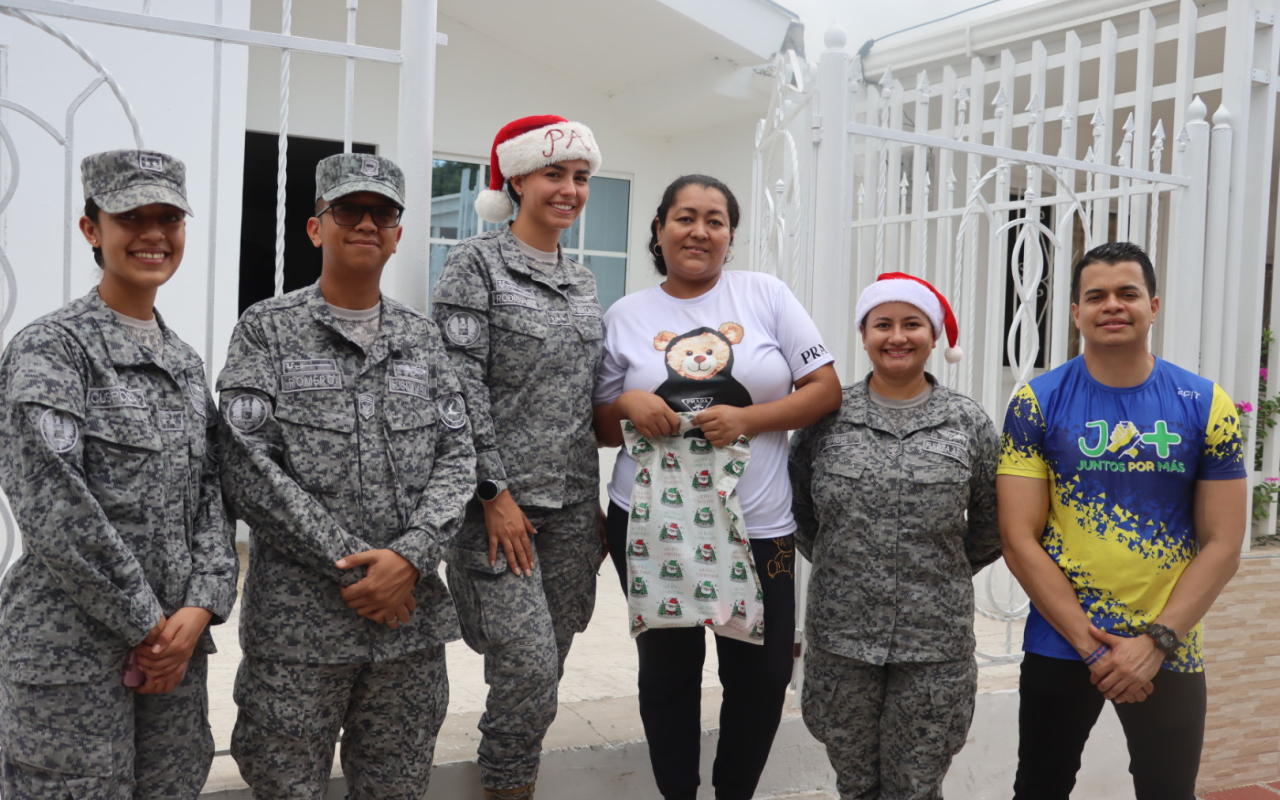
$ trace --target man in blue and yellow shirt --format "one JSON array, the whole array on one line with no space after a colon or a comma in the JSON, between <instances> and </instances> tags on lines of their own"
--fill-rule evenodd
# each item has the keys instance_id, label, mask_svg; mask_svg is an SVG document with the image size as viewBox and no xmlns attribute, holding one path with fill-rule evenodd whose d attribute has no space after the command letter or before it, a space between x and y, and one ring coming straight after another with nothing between
<instances>
[{"instance_id":1,"label":"man in blue and yellow shirt","mask_svg":"<svg viewBox=\"0 0 1280 800\"><path fill-rule=\"evenodd\" d=\"M1106 699L1114 702L1127 739L1137 800L1192 800L1203 740L1206 697L1199 622L1237 568L1246 519L1246 469L1236 409L1222 387L1150 354L1147 335L1159 309L1154 270L1144 250L1130 243L1109 243L1089 251L1072 272L1072 314L1083 344L1083 355L1035 379L1018 391L1006 412L997 485L1000 524L1006 561L1034 603L1025 630L1020 691L1020 738L1015 800L1068 800L1084 745Z\"/></svg>"}]
</instances>

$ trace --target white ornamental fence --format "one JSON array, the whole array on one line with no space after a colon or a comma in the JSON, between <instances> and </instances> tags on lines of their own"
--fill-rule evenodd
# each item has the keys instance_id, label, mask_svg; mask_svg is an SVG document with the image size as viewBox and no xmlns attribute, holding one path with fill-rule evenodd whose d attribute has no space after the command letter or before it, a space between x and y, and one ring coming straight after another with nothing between
<instances>
[{"instance_id":1,"label":"white ornamental fence","mask_svg":"<svg viewBox=\"0 0 1280 800\"><path fill-rule=\"evenodd\" d=\"M1197 42L1206 36L1225 37L1224 62L1267 54L1274 75L1276 53L1269 20L1251 3L1247 14L1230 1L1202 7L1190 2L1113 5L1116 12L1076 31L1066 27L1020 41L1009 37L999 52L946 59L915 55L909 75L847 55L843 30L830 29L819 65L813 70L784 54L774 63L775 96L757 131L752 208L756 266L784 278L813 314L847 384L871 369L851 314L859 292L881 272L899 271L929 279L948 297L960 321L963 361L949 366L937 351L929 368L942 382L978 400L998 424L1015 388L1078 353L1079 344L1070 320L1070 269L1086 250L1105 241L1130 240L1145 246L1157 266L1162 312L1152 338L1156 354L1221 381L1237 399L1255 398L1268 187L1255 176L1269 176L1274 88L1255 92L1258 69L1227 68L1195 77ZM1006 625L1005 647L978 655L988 664L1013 660L1013 627L1027 612L1026 598L1001 562L977 578L979 613ZM1230 216L1243 203L1248 174L1261 184L1262 213L1253 212L1262 235ZM1243 111L1253 127L1236 131L1233 117ZM1217 108L1210 123L1204 94ZM1254 166L1240 168L1246 151Z\"/></svg>"},{"instance_id":2,"label":"white ornamental fence","mask_svg":"<svg viewBox=\"0 0 1280 800\"><path fill-rule=\"evenodd\" d=\"M151 0L137 0L137 11L120 10L121 2L92 5L54 0L8 0L0 3L0 20L23 24L0 26L1 46L30 30L32 36L46 37L48 47L34 63L14 63L6 47L0 51L0 219L0 347L24 323L55 306L32 313L31 301L22 306L25 280L28 294L48 288L38 281L58 280L61 304L72 298L74 248L79 248L78 160L88 153L76 150L77 124L86 129L78 114L104 85L132 131L132 142L116 142L114 146L147 147L147 127L173 122L140 114L130 102L130 87L115 76L124 63L135 67L137 56L116 47L96 53L68 32L65 22L92 23L139 32L149 37L212 43L208 67L173 75L170 80L192 96L207 96L211 135L208 153L181 152L188 163L189 192L207 184L207 196L193 195L201 227L207 229L208 253L187 252L184 273L203 265L207 273L202 306L203 354L209 379L221 355L214 331L215 319L227 328L239 314L232 304L215 307L215 296L228 294L219 283L237 279L224 268L236 255L218 252L219 185L230 174L220 167L220 155L242 142L222 142L224 47L262 47L280 54L277 228L275 259L276 287L279 293L283 271L285 178L290 111L290 63L293 52L345 59L345 100L333 103L333 113L343 115L346 151L351 151L355 109L356 62L378 62L399 65L399 142L414 143L396 155L406 175L406 196L416 207L429 208L435 48L437 41L435 0L414 0L400 5L400 50L355 44L360 0L326 0L346 11L347 25L345 42L292 36L292 0L280 2L281 34L223 24L224 5L236 7L247 20L248 0L214 0L191 13L196 16L211 13L211 22L154 16ZM14 228L8 208L28 173L44 181L56 174L62 188L61 271L52 279L30 266L16 273L7 253L17 237L33 234ZM69 96L60 120L6 97L11 87L33 87L66 59L89 64L93 76L79 93ZM0 575L18 555L18 528L4 497L0 493ZM55 164L43 149L26 162L15 143L14 126L29 125L46 134L58 153ZM408 229L399 246L402 263L425 263L429 253L427 226ZM426 301L425 277L407 269L396 275L398 296ZM243 86L229 91L243 105ZM184 332L199 323L183 318ZM157 59L150 69L166 67ZM238 197L239 175L232 190ZM103 124L101 115L88 124Z\"/></svg>"}]
</instances>

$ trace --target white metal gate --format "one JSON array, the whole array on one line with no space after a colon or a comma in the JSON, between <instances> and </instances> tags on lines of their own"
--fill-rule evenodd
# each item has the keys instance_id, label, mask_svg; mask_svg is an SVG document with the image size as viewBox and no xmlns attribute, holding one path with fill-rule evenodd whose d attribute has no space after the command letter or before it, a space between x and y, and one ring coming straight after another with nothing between
<instances>
[{"instance_id":1,"label":"white metal gate","mask_svg":"<svg viewBox=\"0 0 1280 800\"><path fill-rule=\"evenodd\" d=\"M900 271L926 278L948 296L960 321L963 362L950 366L936 353L930 367L941 381L977 399L999 425L1010 394L1036 374L1065 362L1078 348L1070 323L1070 268L1088 248L1105 241L1130 240L1145 246L1157 267L1162 313L1152 338L1156 354L1220 381L1237 400L1256 400L1258 358L1275 106L1276 40L1270 3L1229 0L1205 4L1174 2L1093 2L1091 22L1016 35L1035 26L1010 22L1000 48L947 58L947 46L926 41L876 59L848 56L842 29L828 30L825 51L814 71L782 55L773 66L777 84L771 109L758 127L752 205L757 267L782 276L812 312L846 382L853 383L870 369L851 313L858 293L882 271ZM1010 625L1026 614L1025 600L1001 562L979 581L979 611ZM1197 74L1197 46L1222 49L1223 66ZM979 654L994 662L1018 658L1007 650ZM908 63L909 79L887 62L899 54Z\"/></svg>"},{"instance_id":2,"label":"white metal gate","mask_svg":"<svg viewBox=\"0 0 1280 800\"><path fill-rule=\"evenodd\" d=\"M207 92L212 123L211 152L206 155L209 175L198 177L209 186L209 195L192 199L201 210L197 223L209 229L205 297L200 314L204 332L203 355L211 381L224 344L214 336L215 319L225 328L238 316L236 308L215 305L215 266L236 256L218 252L219 190L222 179L240 181L220 167L219 155L226 143L219 142L225 46L264 48L280 53L277 231L275 261L277 293L283 276L283 223L290 106L290 63L293 52L345 59L345 101L333 103L333 114L343 114L346 151L352 146L357 61L399 65L399 141L406 144L396 156L406 175L406 199L429 217L437 3L433 0L403 2L400 11L400 50L355 44L360 0L323 0L346 11L346 41L332 41L291 35L293 0L280 0L281 34L223 25L224 5L246 9L251 0L215 0L195 14L213 10L211 23L153 15L152 0L132 0L137 11L119 10L128 3L103 1L99 6L55 0L6 0L0 3L0 14L31 26L35 36L48 36L54 64L59 57L82 60L94 70L94 78L68 102L62 120L49 118L7 98L4 89L20 81L39 81L49 61L33 64L9 64L8 53L0 48L0 67L6 79L0 86L0 228L0 347L20 324L53 308L31 308L21 295L20 280L7 254L12 240L25 234L6 227L8 207L25 175L58 175L62 186L62 236L61 303L71 299L73 247L78 247L76 224L81 212L76 205L78 173L76 145L77 113L104 84L110 90L132 130L132 142L117 142L116 147L144 147L149 120L135 111L128 90L105 64L129 57L119 52L94 53L64 30L66 20L138 31L149 37L168 37L213 43L208 69L197 75L174 75L174 85L188 92ZM45 131L59 150L57 164L35 157L25 162L15 145L11 125L29 123ZM410 264L426 263L429 249L427 225L409 226L399 246L399 261ZM406 269L394 274L396 296L424 308L427 299L426 274ZM0 575L16 556L18 536L15 521L0 494ZM188 252L187 262L198 261L198 255ZM176 153L191 162L195 154Z\"/></svg>"}]
</instances>

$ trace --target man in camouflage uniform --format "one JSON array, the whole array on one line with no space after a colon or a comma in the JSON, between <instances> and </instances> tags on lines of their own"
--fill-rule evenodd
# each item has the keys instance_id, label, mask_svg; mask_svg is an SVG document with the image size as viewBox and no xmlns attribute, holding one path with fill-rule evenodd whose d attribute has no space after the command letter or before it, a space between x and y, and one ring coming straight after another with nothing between
<instances>
[{"instance_id":1,"label":"man in camouflage uniform","mask_svg":"<svg viewBox=\"0 0 1280 800\"><path fill-rule=\"evenodd\" d=\"M896 800L933 800L941 797L941 781L952 758L963 746L972 716L977 675L974 659L972 575L1001 555L993 486L999 446L991 421L975 402L936 383L930 375L931 394L918 406L887 410L870 399L867 381L845 389L842 409L794 436L790 463L797 548L814 563L807 599L803 715L809 729L826 745L842 799L874 797Z\"/></svg>"},{"instance_id":2,"label":"man in camouflage uniform","mask_svg":"<svg viewBox=\"0 0 1280 800\"><path fill-rule=\"evenodd\" d=\"M0 794L10 800L196 798L203 786L215 749L206 714L207 656L215 650L206 623L222 623L234 604L237 563L214 460L217 418L199 357L152 310L156 291L178 267L185 238L185 169L179 160L153 151L120 150L88 156L81 164L87 211L80 225L105 273L90 293L17 333L0 362L0 479L22 531L23 552L0 587Z\"/></svg>"},{"instance_id":3,"label":"man in camouflage uniform","mask_svg":"<svg viewBox=\"0 0 1280 800\"><path fill-rule=\"evenodd\" d=\"M256 798L324 797L339 729L343 729L341 758L350 798L419 798L427 787L437 733L446 713L448 690L443 644L457 637L456 614L436 567L461 520L464 499L474 487L474 453L464 402L431 320L379 293L380 273L399 242L404 180L399 167L381 157L346 153L321 160L316 173L317 212L307 223L311 240L324 251L319 283L250 307L236 327L218 384L225 425L224 488L236 514L253 528L241 632L244 655L234 690L239 710L231 751Z\"/></svg>"}]
</instances>

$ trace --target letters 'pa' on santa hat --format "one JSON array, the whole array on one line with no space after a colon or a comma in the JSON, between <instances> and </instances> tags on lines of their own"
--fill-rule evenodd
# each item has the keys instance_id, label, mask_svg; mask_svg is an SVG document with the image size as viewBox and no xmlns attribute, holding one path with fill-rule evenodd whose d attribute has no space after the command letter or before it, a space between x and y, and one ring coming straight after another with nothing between
<instances>
[{"instance_id":1,"label":"letters 'pa' on santa hat","mask_svg":"<svg viewBox=\"0 0 1280 800\"><path fill-rule=\"evenodd\" d=\"M948 363L955 364L961 360L964 352L957 346L958 334L958 325L954 314L946 298L927 281L904 273L894 272L882 274L864 290L857 303L855 317L860 330L864 327L867 315L877 306L891 302L905 302L921 310L929 318L936 340L946 334L948 345L944 352L944 358Z\"/></svg>"},{"instance_id":2,"label":"letters 'pa' on santa hat","mask_svg":"<svg viewBox=\"0 0 1280 800\"><path fill-rule=\"evenodd\" d=\"M583 124L552 115L540 115L518 119L504 126L497 134L491 152L490 177L489 188L479 193L475 202L476 211L483 220L498 224L513 214L513 205L503 189L506 178L528 174L543 167L564 161L581 159L587 161L590 174L594 175L601 167L601 155L591 130Z\"/></svg>"}]
</instances>

